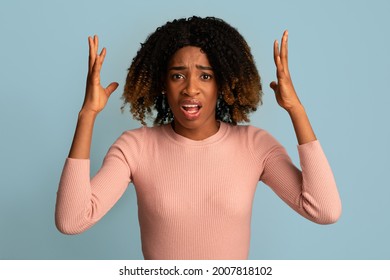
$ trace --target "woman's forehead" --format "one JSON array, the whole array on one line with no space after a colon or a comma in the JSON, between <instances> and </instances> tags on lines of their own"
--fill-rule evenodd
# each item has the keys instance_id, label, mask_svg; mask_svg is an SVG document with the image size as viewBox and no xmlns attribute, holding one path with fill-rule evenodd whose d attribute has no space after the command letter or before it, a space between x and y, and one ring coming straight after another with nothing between
<instances>
[{"instance_id":1,"label":"woman's forehead","mask_svg":"<svg viewBox=\"0 0 390 280\"><path fill-rule=\"evenodd\" d=\"M182 48L181 48L174 53L171 58L169 64L169 66L177 65L181 65L184 66L190 64L194 64L202 66L210 66L210 64L207 56L205 52L201 50L201 48L193 46L186 46Z\"/></svg>"}]
</instances>

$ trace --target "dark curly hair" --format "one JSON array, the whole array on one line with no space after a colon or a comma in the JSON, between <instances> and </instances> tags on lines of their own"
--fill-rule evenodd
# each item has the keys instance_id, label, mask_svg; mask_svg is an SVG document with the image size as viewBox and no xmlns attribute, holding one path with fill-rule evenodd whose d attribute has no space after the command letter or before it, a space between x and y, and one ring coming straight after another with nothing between
<instances>
[{"instance_id":1,"label":"dark curly hair","mask_svg":"<svg viewBox=\"0 0 390 280\"><path fill-rule=\"evenodd\" d=\"M185 46L192 46L199 47L206 54L215 74L219 93L216 111L216 119L235 125L239 122L249 122L248 114L256 110L259 103L261 104L262 91L260 79L250 48L240 33L234 28L222 20L214 17L201 18L195 16L174 20L160 27L146 39L134 58L128 72L122 98L124 102L121 110L130 102L130 111L135 119L146 125L145 116L152 116L152 108L157 109L157 115L154 121L155 126L170 122L174 119L165 98L162 93L168 65L171 58L176 51Z\"/></svg>"}]
</instances>

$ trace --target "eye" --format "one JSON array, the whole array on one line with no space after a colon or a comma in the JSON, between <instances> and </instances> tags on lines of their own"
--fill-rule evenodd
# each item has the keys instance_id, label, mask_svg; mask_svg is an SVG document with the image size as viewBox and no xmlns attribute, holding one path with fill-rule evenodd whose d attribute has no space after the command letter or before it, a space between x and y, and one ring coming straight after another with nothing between
<instances>
[{"instance_id":1,"label":"eye","mask_svg":"<svg viewBox=\"0 0 390 280\"><path fill-rule=\"evenodd\" d=\"M173 80L177 80L182 79L185 77L181 74L175 73L176 74L172 74L171 77Z\"/></svg>"},{"instance_id":2,"label":"eye","mask_svg":"<svg viewBox=\"0 0 390 280\"><path fill-rule=\"evenodd\" d=\"M202 74L201 77L201 79L205 80L209 80L212 79L212 75L208 74Z\"/></svg>"}]
</instances>

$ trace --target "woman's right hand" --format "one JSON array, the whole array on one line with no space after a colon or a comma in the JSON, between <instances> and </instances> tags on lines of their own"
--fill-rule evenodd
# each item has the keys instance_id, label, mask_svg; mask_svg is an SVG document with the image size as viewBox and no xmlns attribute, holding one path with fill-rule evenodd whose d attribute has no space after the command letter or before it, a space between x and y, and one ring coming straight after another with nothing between
<instances>
[{"instance_id":1,"label":"woman's right hand","mask_svg":"<svg viewBox=\"0 0 390 280\"><path fill-rule=\"evenodd\" d=\"M91 112L97 114L103 110L111 94L115 91L119 84L115 82L109 84L105 89L101 84L100 72L103 64L107 49L103 48L99 55L98 53L98 36L96 35L93 37L88 37L89 47L89 63L85 97L81 111L86 112Z\"/></svg>"}]
</instances>

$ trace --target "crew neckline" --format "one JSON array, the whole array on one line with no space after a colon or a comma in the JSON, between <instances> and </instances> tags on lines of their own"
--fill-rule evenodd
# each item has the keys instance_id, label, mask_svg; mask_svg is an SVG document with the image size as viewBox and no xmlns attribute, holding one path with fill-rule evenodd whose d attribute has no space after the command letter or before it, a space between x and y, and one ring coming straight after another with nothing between
<instances>
[{"instance_id":1,"label":"crew neckline","mask_svg":"<svg viewBox=\"0 0 390 280\"><path fill-rule=\"evenodd\" d=\"M228 131L229 126L227 123L220 121L220 126L217 132L214 134L202 140L193 140L179 134L174 131L170 123L165 125L162 127L164 132L168 138L169 138L175 142L183 145L198 146L203 146L213 144L220 141L221 140L225 137Z\"/></svg>"}]
</instances>

